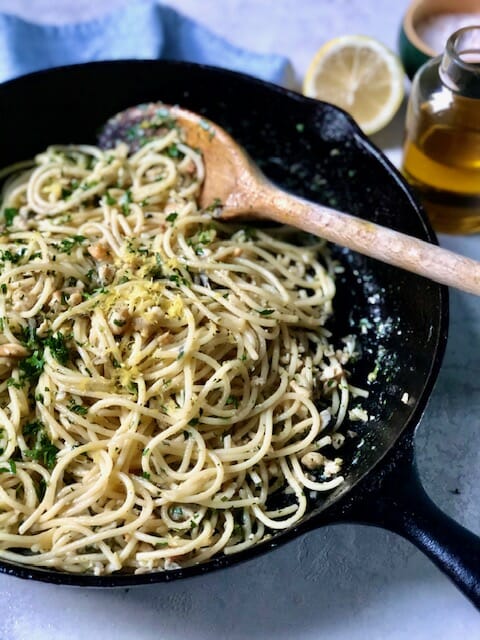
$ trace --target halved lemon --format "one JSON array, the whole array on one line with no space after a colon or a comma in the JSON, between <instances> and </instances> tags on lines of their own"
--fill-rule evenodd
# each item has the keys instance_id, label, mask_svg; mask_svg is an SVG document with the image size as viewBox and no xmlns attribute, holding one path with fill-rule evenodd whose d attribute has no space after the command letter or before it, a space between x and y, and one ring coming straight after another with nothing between
<instances>
[{"instance_id":1,"label":"halved lemon","mask_svg":"<svg viewBox=\"0 0 480 640\"><path fill-rule=\"evenodd\" d=\"M335 104L350 113L365 133L369 135L379 131L392 120L402 101L404 94L404 72L398 57L380 42L370 37L358 35L347 35L330 40L317 52L308 69L304 80L303 89L304 95Z\"/></svg>"}]
</instances>

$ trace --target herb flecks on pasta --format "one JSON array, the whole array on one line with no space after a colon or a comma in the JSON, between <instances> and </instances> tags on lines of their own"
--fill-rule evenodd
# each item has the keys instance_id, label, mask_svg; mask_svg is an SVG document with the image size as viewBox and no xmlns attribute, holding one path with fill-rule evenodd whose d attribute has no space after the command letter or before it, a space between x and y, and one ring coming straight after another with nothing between
<instances>
[{"instance_id":1,"label":"herb flecks on pasta","mask_svg":"<svg viewBox=\"0 0 480 640\"><path fill-rule=\"evenodd\" d=\"M98 574L120 571L142 572L175 568L201 562L220 552L234 553L258 542L273 530L289 527L305 514L308 492L330 490L341 483L342 458L335 453L345 439L338 430L351 406L352 391L344 368L354 352L354 338L348 337L342 347L334 347L324 326L332 311L335 266L322 242L289 240L290 229L267 231L222 224L195 202L204 176L201 156L183 143L175 126L130 156L123 144L108 152L91 146L50 147L29 165L4 172L0 265L0 557L31 565Z\"/></svg>"}]
</instances>

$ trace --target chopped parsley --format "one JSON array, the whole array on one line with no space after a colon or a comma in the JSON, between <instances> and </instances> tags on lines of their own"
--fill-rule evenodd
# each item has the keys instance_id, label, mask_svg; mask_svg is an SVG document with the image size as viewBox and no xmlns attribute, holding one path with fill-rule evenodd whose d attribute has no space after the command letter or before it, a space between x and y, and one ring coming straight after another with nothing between
<instances>
[{"instance_id":1,"label":"chopped parsley","mask_svg":"<svg viewBox=\"0 0 480 640\"><path fill-rule=\"evenodd\" d=\"M238 400L237 398L233 396L229 396L226 401L226 405L233 405L234 408L237 409L239 404Z\"/></svg>"},{"instance_id":2,"label":"chopped parsley","mask_svg":"<svg viewBox=\"0 0 480 640\"><path fill-rule=\"evenodd\" d=\"M129 214L130 210L130 205L132 202L132 197L131 190L127 189L123 195L121 196L119 200L119 204L121 205L123 214L126 216Z\"/></svg>"},{"instance_id":3,"label":"chopped parsley","mask_svg":"<svg viewBox=\"0 0 480 640\"><path fill-rule=\"evenodd\" d=\"M19 214L19 210L16 208L10 207L3 209L3 213L5 221L5 226L10 227L8 226L12 226L14 218Z\"/></svg>"},{"instance_id":4,"label":"chopped parsley","mask_svg":"<svg viewBox=\"0 0 480 640\"><path fill-rule=\"evenodd\" d=\"M263 316L269 316L274 313L275 310L273 309L264 309L260 310L257 310L260 315Z\"/></svg>"},{"instance_id":5,"label":"chopped parsley","mask_svg":"<svg viewBox=\"0 0 480 640\"><path fill-rule=\"evenodd\" d=\"M61 199L64 200L68 200L72 193L72 190L63 187L61 191Z\"/></svg>"},{"instance_id":6,"label":"chopped parsley","mask_svg":"<svg viewBox=\"0 0 480 640\"><path fill-rule=\"evenodd\" d=\"M110 191L107 191L105 196L105 200L108 205L112 206L116 204L118 204L117 203L116 199L111 196L109 192Z\"/></svg>"},{"instance_id":7,"label":"chopped parsley","mask_svg":"<svg viewBox=\"0 0 480 640\"><path fill-rule=\"evenodd\" d=\"M86 415L88 412L88 408L80 404L77 404L72 398L72 400L68 406L68 409L73 412L79 415Z\"/></svg>"},{"instance_id":8,"label":"chopped parsley","mask_svg":"<svg viewBox=\"0 0 480 640\"><path fill-rule=\"evenodd\" d=\"M19 251L14 253L10 250L6 250L0 251L0 260L3 262L9 262L13 264L18 264L27 251L23 248Z\"/></svg>"},{"instance_id":9,"label":"chopped parsley","mask_svg":"<svg viewBox=\"0 0 480 640\"><path fill-rule=\"evenodd\" d=\"M167 279L172 282L174 282L177 287L181 285L188 286L186 287L191 286L189 282L186 278L181 275L178 269L173 269L176 273L169 275Z\"/></svg>"},{"instance_id":10,"label":"chopped parsley","mask_svg":"<svg viewBox=\"0 0 480 640\"><path fill-rule=\"evenodd\" d=\"M149 270L148 275L152 280L158 280L164 278L164 274L162 264L162 259L160 253L155 253L155 260L156 264Z\"/></svg>"},{"instance_id":11,"label":"chopped parsley","mask_svg":"<svg viewBox=\"0 0 480 640\"><path fill-rule=\"evenodd\" d=\"M147 248L142 246L136 246L136 245L131 239L127 239L127 250L129 253L143 255L148 255L148 252L149 253Z\"/></svg>"},{"instance_id":12,"label":"chopped parsley","mask_svg":"<svg viewBox=\"0 0 480 640\"><path fill-rule=\"evenodd\" d=\"M22 430L22 432L24 436L25 437L38 434L44 427L43 423L39 420L36 420L29 423L25 424Z\"/></svg>"},{"instance_id":13,"label":"chopped parsley","mask_svg":"<svg viewBox=\"0 0 480 640\"><path fill-rule=\"evenodd\" d=\"M39 377L43 370L45 362L43 356L43 352L38 349L35 349L32 354L19 361L20 377L23 380L35 381Z\"/></svg>"},{"instance_id":14,"label":"chopped parsley","mask_svg":"<svg viewBox=\"0 0 480 640\"><path fill-rule=\"evenodd\" d=\"M69 357L69 351L66 345L65 336L59 332L55 335L51 335L44 339L45 346L49 348L51 354L60 364L65 365L67 364Z\"/></svg>"},{"instance_id":15,"label":"chopped parsley","mask_svg":"<svg viewBox=\"0 0 480 640\"><path fill-rule=\"evenodd\" d=\"M138 393L138 386L136 382L132 381L131 381L126 387L129 392L133 395L137 395Z\"/></svg>"},{"instance_id":16,"label":"chopped parsley","mask_svg":"<svg viewBox=\"0 0 480 640\"><path fill-rule=\"evenodd\" d=\"M32 352L29 355L19 361L20 378L19 384L24 382L25 380L34 381L39 377L43 370L45 363L44 350L48 348L53 358L63 365L67 364L70 354L66 342L65 336L59 332L55 335L51 334L44 338L37 337L36 329L32 327L26 327L22 332L20 337L24 346Z\"/></svg>"},{"instance_id":17,"label":"chopped parsley","mask_svg":"<svg viewBox=\"0 0 480 640\"><path fill-rule=\"evenodd\" d=\"M48 438L46 435L43 434L36 447L36 448L24 451L25 456L39 462L49 470L53 469L56 463L56 457L59 450Z\"/></svg>"},{"instance_id":18,"label":"chopped parsley","mask_svg":"<svg viewBox=\"0 0 480 640\"><path fill-rule=\"evenodd\" d=\"M172 144L165 149L165 150L168 155L173 158L177 158L185 156L184 155L180 150L176 144Z\"/></svg>"},{"instance_id":19,"label":"chopped parsley","mask_svg":"<svg viewBox=\"0 0 480 640\"><path fill-rule=\"evenodd\" d=\"M22 431L25 438L30 448L23 451L24 456L37 461L50 470L56 465L56 457L59 450L49 439L45 426L39 419L25 425Z\"/></svg>"},{"instance_id":20,"label":"chopped parsley","mask_svg":"<svg viewBox=\"0 0 480 640\"><path fill-rule=\"evenodd\" d=\"M87 182L82 184L81 187L82 190L86 191L98 185L100 183L97 181L93 181L91 182Z\"/></svg>"},{"instance_id":21,"label":"chopped parsley","mask_svg":"<svg viewBox=\"0 0 480 640\"><path fill-rule=\"evenodd\" d=\"M219 198L215 198L211 204L204 210L208 212L213 212L222 207L222 202Z\"/></svg>"},{"instance_id":22,"label":"chopped parsley","mask_svg":"<svg viewBox=\"0 0 480 640\"><path fill-rule=\"evenodd\" d=\"M215 229L209 229L201 231L198 235L198 242L205 245L209 244L215 239L216 233Z\"/></svg>"},{"instance_id":23,"label":"chopped parsley","mask_svg":"<svg viewBox=\"0 0 480 640\"><path fill-rule=\"evenodd\" d=\"M10 473L15 474L16 472L16 465L15 461L10 459L11 460L6 461L9 466L9 468L3 467L0 468L0 473Z\"/></svg>"},{"instance_id":24,"label":"chopped parsley","mask_svg":"<svg viewBox=\"0 0 480 640\"><path fill-rule=\"evenodd\" d=\"M173 212L166 216L166 221L171 223L173 224L177 218L179 213Z\"/></svg>"},{"instance_id":25,"label":"chopped parsley","mask_svg":"<svg viewBox=\"0 0 480 640\"><path fill-rule=\"evenodd\" d=\"M19 389L23 387L24 385L25 384L21 381L17 380L12 377L7 380L7 387L11 387Z\"/></svg>"},{"instance_id":26,"label":"chopped parsley","mask_svg":"<svg viewBox=\"0 0 480 640\"><path fill-rule=\"evenodd\" d=\"M55 245L59 252L64 253L70 255L71 251L77 246L81 245L87 238L81 235L74 235L73 237L67 238L62 239L60 244Z\"/></svg>"}]
</instances>

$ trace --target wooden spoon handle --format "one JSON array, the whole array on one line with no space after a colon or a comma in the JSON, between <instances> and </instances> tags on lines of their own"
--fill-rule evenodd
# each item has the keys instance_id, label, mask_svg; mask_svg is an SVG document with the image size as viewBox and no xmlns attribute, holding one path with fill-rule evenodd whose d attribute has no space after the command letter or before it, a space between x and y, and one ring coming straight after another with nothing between
<instances>
[{"instance_id":1,"label":"wooden spoon handle","mask_svg":"<svg viewBox=\"0 0 480 640\"><path fill-rule=\"evenodd\" d=\"M254 209L258 217L270 219L305 230L340 245L446 285L480 296L480 263L445 249L410 236L326 207L312 203L282 191L276 187L264 183L258 190L255 198Z\"/></svg>"}]
</instances>

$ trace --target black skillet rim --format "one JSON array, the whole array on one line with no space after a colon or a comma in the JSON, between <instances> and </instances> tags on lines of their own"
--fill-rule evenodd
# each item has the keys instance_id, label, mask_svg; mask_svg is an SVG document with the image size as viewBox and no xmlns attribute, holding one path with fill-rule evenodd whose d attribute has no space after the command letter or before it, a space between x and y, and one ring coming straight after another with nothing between
<instances>
[{"instance_id":1,"label":"black skillet rim","mask_svg":"<svg viewBox=\"0 0 480 640\"><path fill-rule=\"evenodd\" d=\"M394 451L403 437L411 438L422 416L438 375L446 346L448 331L449 304L448 287L436 285L438 293L438 337L430 370L415 408L398 437L367 472L336 502L314 517L280 533L239 553L228 556L223 555L200 564L174 570L137 574L114 574L101 576L65 573L54 570L14 564L0 559L0 573L26 579L60 585L104 588L125 587L166 582L200 575L239 564L263 554L291 540L313 528L344 520L343 513L351 499L352 493L363 493L366 477L376 480L386 473ZM83 63L40 70L7 81L1 84L2 89L20 82L50 74L60 69L65 70L84 67L128 65L133 67L148 65L165 65L202 72L217 74L221 77L238 77L253 87L257 86L288 99L294 104L300 102L306 105L313 111L318 107L319 102L293 91L240 72L190 62L155 60L124 59ZM421 224L424 239L438 245L438 240L423 209L416 199L407 183L387 157L366 137L348 113L332 105L327 107L341 113L348 121L355 138L388 172L389 176L406 195Z\"/></svg>"}]
</instances>

